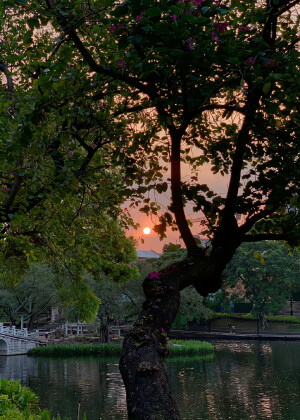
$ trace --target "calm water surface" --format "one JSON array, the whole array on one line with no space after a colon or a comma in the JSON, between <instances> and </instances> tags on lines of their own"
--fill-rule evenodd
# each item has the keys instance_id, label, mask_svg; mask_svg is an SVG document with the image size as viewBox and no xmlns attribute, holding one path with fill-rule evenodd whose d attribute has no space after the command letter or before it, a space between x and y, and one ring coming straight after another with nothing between
<instances>
[{"instance_id":1,"label":"calm water surface","mask_svg":"<svg viewBox=\"0 0 300 420\"><path fill-rule=\"evenodd\" d=\"M265 420L300 420L300 342L265 342L261 343L245 342L215 342L215 357L209 361L194 360L168 361L169 375L175 397L182 415L182 419L191 420L246 420L250 419ZM126 413L125 392L119 372L117 359L105 361L93 358L83 358L58 360L42 358L30 358L26 356L15 356L7 357L1 356L0 361L0 375L8 379L20 379L21 383L29 386L39 395L41 407L51 409L53 414L59 412L61 416L68 416L75 420L77 416L77 401L81 399L81 413L86 412L88 420L123 420L127 418Z\"/></svg>"}]
</instances>

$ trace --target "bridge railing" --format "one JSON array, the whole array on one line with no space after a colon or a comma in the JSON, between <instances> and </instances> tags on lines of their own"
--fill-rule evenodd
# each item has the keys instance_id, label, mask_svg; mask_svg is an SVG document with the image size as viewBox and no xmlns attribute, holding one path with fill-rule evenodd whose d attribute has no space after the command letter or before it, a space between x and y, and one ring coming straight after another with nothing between
<instances>
[{"instance_id":1,"label":"bridge railing","mask_svg":"<svg viewBox=\"0 0 300 420\"><path fill-rule=\"evenodd\" d=\"M10 336L18 337L23 338L27 338L39 340L39 333L38 331L34 332L28 332L28 328L18 329L14 326L10 327L4 327L3 323L0 323L0 334L4 334Z\"/></svg>"}]
</instances>

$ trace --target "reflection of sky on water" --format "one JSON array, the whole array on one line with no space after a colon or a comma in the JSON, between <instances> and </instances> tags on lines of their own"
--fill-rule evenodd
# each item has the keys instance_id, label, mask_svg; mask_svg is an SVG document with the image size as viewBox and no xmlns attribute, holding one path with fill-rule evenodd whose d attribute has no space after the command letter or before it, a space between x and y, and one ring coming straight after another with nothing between
<instances>
[{"instance_id":1,"label":"reflection of sky on water","mask_svg":"<svg viewBox=\"0 0 300 420\"><path fill-rule=\"evenodd\" d=\"M169 361L168 366L170 381L181 412L183 420L268 420L300 420L300 343L268 342L263 343L247 342L216 342L215 359L203 361L200 360ZM91 358L54 360L55 359L35 359L24 356L0 357L0 372L3 377L16 379L20 378L22 383L30 386L40 397L42 407L50 407L55 415L60 407L60 415L71 416L73 420L77 419L77 409L78 399L81 399L81 413L87 412L87 420L123 420L127 418L126 411L125 392L119 372L117 360L105 362L100 359Z\"/></svg>"}]
</instances>

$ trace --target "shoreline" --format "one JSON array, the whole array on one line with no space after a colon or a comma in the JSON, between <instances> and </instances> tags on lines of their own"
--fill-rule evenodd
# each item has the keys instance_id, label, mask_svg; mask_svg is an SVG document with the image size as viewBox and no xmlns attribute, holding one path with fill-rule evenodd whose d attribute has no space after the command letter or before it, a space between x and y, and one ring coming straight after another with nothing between
<instances>
[{"instance_id":1,"label":"shoreline","mask_svg":"<svg viewBox=\"0 0 300 420\"><path fill-rule=\"evenodd\" d=\"M195 331L177 330L172 330L169 334L170 339L196 340L203 339L209 339L216 340L214 339L235 340L251 340L288 341L300 341L300 334L279 333L275 334L272 332L266 332L259 334L244 333L210 332Z\"/></svg>"}]
</instances>

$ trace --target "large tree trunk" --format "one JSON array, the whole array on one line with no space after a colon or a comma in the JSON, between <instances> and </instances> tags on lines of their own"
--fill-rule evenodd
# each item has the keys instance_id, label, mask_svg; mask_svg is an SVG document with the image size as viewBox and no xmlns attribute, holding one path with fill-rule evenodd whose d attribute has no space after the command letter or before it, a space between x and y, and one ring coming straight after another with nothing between
<instances>
[{"instance_id":1,"label":"large tree trunk","mask_svg":"<svg viewBox=\"0 0 300 420\"><path fill-rule=\"evenodd\" d=\"M143 283L143 287L146 298L142 311L137 321L124 341L122 356L120 362L120 369L126 390L128 414L129 420L180 420L180 415L172 395L166 371L166 366L164 358L168 352L167 343L167 335L178 311L180 300L180 291L192 284L196 287L197 291L204 296L219 289L221 284L220 276L225 267L228 260L228 246L223 258L218 257L218 264L212 252L209 257L203 252L199 255L189 257L182 261L165 268L158 273L150 273Z\"/></svg>"},{"instance_id":2,"label":"large tree trunk","mask_svg":"<svg viewBox=\"0 0 300 420\"><path fill-rule=\"evenodd\" d=\"M173 398L171 392L166 369L166 364L164 358L167 353L167 334L177 313L180 301L180 292L172 286L164 287L160 285L156 285L154 279L151 293L148 289L148 294L141 313L138 320L124 341L123 352L120 362L120 369L126 389L127 398L128 418L131 420L179 420L180 416Z\"/></svg>"}]
</instances>

